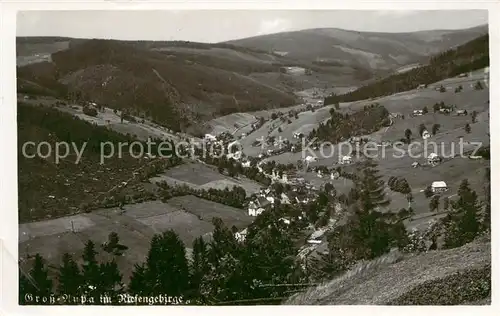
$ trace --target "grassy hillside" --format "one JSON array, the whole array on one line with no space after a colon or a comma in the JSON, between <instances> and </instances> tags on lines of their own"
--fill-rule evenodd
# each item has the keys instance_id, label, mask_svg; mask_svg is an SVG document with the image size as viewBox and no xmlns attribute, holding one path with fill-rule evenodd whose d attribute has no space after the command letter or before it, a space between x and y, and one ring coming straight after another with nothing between
<instances>
[{"instance_id":1,"label":"grassy hillside","mask_svg":"<svg viewBox=\"0 0 500 316\"><path fill-rule=\"evenodd\" d=\"M491 243L483 238L461 247L448 250L432 251L417 255L405 255L392 253L369 262L361 263L349 271L335 279L293 296L285 303L292 305L440 305L454 305L470 303L491 298Z\"/></svg>"},{"instance_id":2,"label":"grassy hillside","mask_svg":"<svg viewBox=\"0 0 500 316\"><path fill-rule=\"evenodd\" d=\"M129 153L129 148L125 146L121 159L116 152L113 158L106 160L104 164L100 164L101 142L111 142L117 146L119 142L131 144L133 139L105 128L97 126L55 109L18 103L18 179L19 201L19 216L20 222L32 221L56 217L80 212L95 205L99 205L107 198L121 196L122 188L117 187L125 181L130 187L139 182L141 177L160 169L166 164L170 164L169 160L159 162L131 157ZM27 142L33 142L37 145L42 142L48 142L53 147L47 158L34 157L30 158L23 156L23 145ZM81 159L77 164L77 152L71 147L68 156L56 163L55 151L57 142L66 142L80 151L86 143ZM36 147L32 145L26 148L26 153L31 156L36 154ZM47 147L42 146L40 151L43 155L47 152ZM61 145L60 150L61 155L65 155L65 149Z\"/></svg>"},{"instance_id":3,"label":"grassy hillside","mask_svg":"<svg viewBox=\"0 0 500 316\"><path fill-rule=\"evenodd\" d=\"M332 96L325 98L325 104L333 104L337 102L348 102L389 95L417 88L421 84L428 84L475 70L489 66L489 35L483 35L465 44L432 57L427 65L410 70L400 74L395 74L346 94L337 96Z\"/></svg>"},{"instance_id":4,"label":"grassy hillside","mask_svg":"<svg viewBox=\"0 0 500 316\"><path fill-rule=\"evenodd\" d=\"M290 93L262 84L243 75L250 72L259 72L277 71L278 66L248 61L244 63L229 63L223 58L211 58L207 60L199 60L192 58L187 54L173 55L169 53L149 50L127 43L109 40L81 40L69 49L52 53L52 62L33 64L18 68L18 92L30 92L51 89L53 95L67 96L63 88L71 92L79 92L85 100L101 103L113 108L128 109L136 115L149 117L176 130L203 119L238 111L247 111L265 108L292 105L297 99Z\"/></svg>"},{"instance_id":5,"label":"grassy hillside","mask_svg":"<svg viewBox=\"0 0 500 316\"><path fill-rule=\"evenodd\" d=\"M333 67L345 64L373 71L383 69L394 69L400 66L419 61L423 57L432 55L464 43L487 33L487 25L462 30L438 30L407 33L389 33L361 32L330 28L311 29L292 32L285 32L230 41L226 43L272 52L286 53L287 57L314 62L325 67Z\"/></svg>"}]
</instances>

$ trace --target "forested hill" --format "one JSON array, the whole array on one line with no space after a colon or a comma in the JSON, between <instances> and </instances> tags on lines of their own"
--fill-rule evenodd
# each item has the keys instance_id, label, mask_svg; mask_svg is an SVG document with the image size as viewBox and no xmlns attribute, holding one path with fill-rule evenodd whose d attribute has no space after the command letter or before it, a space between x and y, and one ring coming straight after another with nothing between
<instances>
[{"instance_id":1,"label":"forested hill","mask_svg":"<svg viewBox=\"0 0 500 316\"><path fill-rule=\"evenodd\" d=\"M416 68L404 73L392 75L381 80L361 87L354 91L341 95L332 95L325 98L325 105L332 104L339 102L348 102L389 95L417 88L421 84L428 84L432 83L467 72L486 67L489 65L489 35L484 35L454 49L449 50L430 58L429 64L421 67Z\"/></svg>"}]
</instances>

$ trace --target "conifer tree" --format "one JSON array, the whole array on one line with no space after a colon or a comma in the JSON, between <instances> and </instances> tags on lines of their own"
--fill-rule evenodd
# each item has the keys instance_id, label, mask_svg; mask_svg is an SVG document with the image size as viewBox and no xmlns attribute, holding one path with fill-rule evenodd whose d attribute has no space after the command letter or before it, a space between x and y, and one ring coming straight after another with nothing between
<instances>
[{"instance_id":1,"label":"conifer tree","mask_svg":"<svg viewBox=\"0 0 500 316\"><path fill-rule=\"evenodd\" d=\"M476 192L470 189L467 179L464 179L461 184L458 191L458 200L452 204L453 209L445 220L446 227L444 248L453 248L461 246L472 241L481 231L480 216L481 206L478 200Z\"/></svg>"},{"instance_id":2,"label":"conifer tree","mask_svg":"<svg viewBox=\"0 0 500 316\"><path fill-rule=\"evenodd\" d=\"M129 288L132 292L148 295L157 295L184 296L188 290L189 274L186 252L184 245L177 234L171 230L169 230L160 235L153 236L145 265L136 265L136 269L133 274Z\"/></svg>"},{"instance_id":3,"label":"conifer tree","mask_svg":"<svg viewBox=\"0 0 500 316\"><path fill-rule=\"evenodd\" d=\"M20 292L20 298L21 304L39 305L48 305L50 301L37 301L33 300L25 301L25 295L29 294L33 297L42 297L48 298L52 294L53 282L49 277L47 268L45 266L45 262L41 255L37 253L35 257L32 269L27 274L20 270L20 284L19 288Z\"/></svg>"},{"instance_id":4,"label":"conifer tree","mask_svg":"<svg viewBox=\"0 0 500 316\"><path fill-rule=\"evenodd\" d=\"M59 268L58 279L58 292L60 296L65 294L73 296L81 295L82 286L83 280L78 266L69 253L65 253L62 258L62 263Z\"/></svg>"},{"instance_id":5,"label":"conifer tree","mask_svg":"<svg viewBox=\"0 0 500 316\"><path fill-rule=\"evenodd\" d=\"M100 264L99 269L101 277L100 282L98 287L98 291L100 296L104 295L110 298L114 302L118 302L118 295L124 293L124 286L122 282L122 276L118 268L118 266L115 260L110 261L112 262L102 263Z\"/></svg>"},{"instance_id":6,"label":"conifer tree","mask_svg":"<svg viewBox=\"0 0 500 316\"><path fill-rule=\"evenodd\" d=\"M240 288L242 285L238 283L238 270L240 262L240 247L233 234L229 228L225 226L220 218L213 218L212 222L214 229L207 254L207 272L204 276L201 283L201 293L204 298L209 304L213 304L222 302L235 300L241 298Z\"/></svg>"},{"instance_id":7,"label":"conifer tree","mask_svg":"<svg viewBox=\"0 0 500 316\"><path fill-rule=\"evenodd\" d=\"M97 253L95 249L95 244L90 239L85 245L82 257L83 261L82 267L83 283L83 289L85 294L90 296L94 296L97 292L97 287L100 282L100 275L99 266L96 257Z\"/></svg>"},{"instance_id":8,"label":"conifer tree","mask_svg":"<svg viewBox=\"0 0 500 316\"><path fill-rule=\"evenodd\" d=\"M193 253L190 268L190 297L199 303L203 303L203 298L201 294L201 283L204 276L208 272L207 253L207 245L201 236L194 240L193 245Z\"/></svg>"}]
</instances>

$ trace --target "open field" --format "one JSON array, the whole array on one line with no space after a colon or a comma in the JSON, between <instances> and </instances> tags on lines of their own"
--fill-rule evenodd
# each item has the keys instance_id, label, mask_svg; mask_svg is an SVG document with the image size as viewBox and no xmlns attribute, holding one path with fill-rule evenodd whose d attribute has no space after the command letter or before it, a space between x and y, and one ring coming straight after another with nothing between
<instances>
[{"instance_id":1,"label":"open field","mask_svg":"<svg viewBox=\"0 0 500 316\"><path fill-rule=\"evenodd\" d=\"M167 204L159 201L153 201L124 206L123 211L118 208L96 210L90 213L19 225L19 255L22 260L38 252L52 264L57 266L60 262L62 254L66 252L80 258L85 242L90 239L94 241L98 247L106 241L110 232L118 232L120 243L130 248L116 260L125 277L129 277L135 263L139 263L144 260L149 249L149 243L153 235L171 229L178 233L186 247L190 248L194 239L201 236L208 239L214 227L211 222L213 217L220 217L228 227L235 226L241 230L250 224L254 218L247 216L246 211L190 196L172 198Z\"/></svg>"},{"instance_id":2,"label":"open field","mask_svg":"<svg viewBox=\"0 0 500 316\"><path fill-rule=\"evenodd\" d=\"M239 186L243 187L248 195L258 192L262 186L258 183L243 177L237 179L222 175L213 167L199 163L187 163L168 170L162 174L152 178L151 182L156 183L166 181L168 185L187 185L194 189L208 189L212 188L217 189L230 189L235 186Z\"/></svg>"}]
</instances>

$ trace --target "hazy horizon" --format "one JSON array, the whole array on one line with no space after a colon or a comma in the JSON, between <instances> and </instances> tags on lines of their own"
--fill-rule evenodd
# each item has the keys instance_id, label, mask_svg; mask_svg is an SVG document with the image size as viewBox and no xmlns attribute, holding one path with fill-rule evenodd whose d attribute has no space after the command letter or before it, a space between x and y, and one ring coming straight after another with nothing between
<instances>
[{"instance_id":1,"label":"hazy horizon","mask_svg":"<svg viewBox=\"0 0 500 316\"><path fill-rule=\"evenodd\" d=\"M20 11L18 15L16 35L20 37L60 37L109 39L124 40L187 41L213 43L228 41L257 36L311 29L335 28L352 31L365 32L402 33L435 30L456 30L476 27L488 24L488 10L408 10L390 11L358 10L295 10L291 11L273 10L194 10L172 11L103 11ZM136 19L136 23L129 22Z\"/></svg>"}]
</instances>

